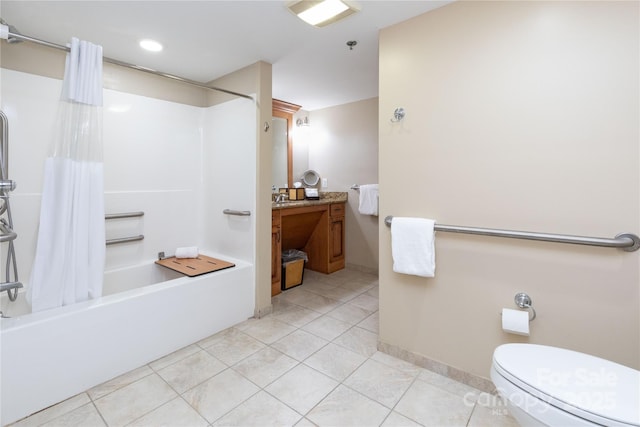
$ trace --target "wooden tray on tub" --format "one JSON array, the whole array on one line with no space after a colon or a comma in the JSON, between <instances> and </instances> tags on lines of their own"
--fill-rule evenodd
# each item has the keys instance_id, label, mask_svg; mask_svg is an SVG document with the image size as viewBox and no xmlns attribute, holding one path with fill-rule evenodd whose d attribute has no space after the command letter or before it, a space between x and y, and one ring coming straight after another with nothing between
<instances>
[{"instance_id":1,"label":"wooden tray on tub","mask_svg":"<svg viewBox=\"0 0 640 427\"><path fill-rule=\"evenodd\" d=\"M155 263L179 272L188 276L192 277L233 267L235 267L235 264L214 258L202 255L198 255L198 258L182 258L170 257L155 261Z\"/></svg>"}]
</instances>

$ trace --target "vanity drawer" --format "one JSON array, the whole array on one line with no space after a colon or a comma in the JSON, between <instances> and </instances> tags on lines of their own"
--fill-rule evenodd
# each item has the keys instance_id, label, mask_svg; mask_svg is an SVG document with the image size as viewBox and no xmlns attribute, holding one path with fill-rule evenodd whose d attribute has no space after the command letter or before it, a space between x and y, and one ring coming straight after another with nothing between
<instances>
[{"instance_id":1,"label":"vanity drawer","mask_svg":"<svg viewBox=\"0 0 640 427\"><path fill-rule=\"evenodd\" d=\"M345 216L345 204L343 203L338 203L336 204L331 204L330 207L330 216L333 217L338 217Z\"/></svg>"}]
</instances>

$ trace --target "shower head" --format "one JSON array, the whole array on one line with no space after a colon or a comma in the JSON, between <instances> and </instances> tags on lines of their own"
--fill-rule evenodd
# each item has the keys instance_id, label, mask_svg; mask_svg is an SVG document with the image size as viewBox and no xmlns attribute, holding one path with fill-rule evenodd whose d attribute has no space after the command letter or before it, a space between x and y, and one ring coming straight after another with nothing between
<instances>
[{"instance_id":1,"label":"shower head","mask_svg":"<svg viewBox=\"0 0 640 427\"><path fill-rule=\"evenodd\" d=\"M7 24L4 20L0 18L0 38L6 39L8 43L18 43L24 41L14 35L22 35L13 25Z\"/></svg>"}]
</instances>

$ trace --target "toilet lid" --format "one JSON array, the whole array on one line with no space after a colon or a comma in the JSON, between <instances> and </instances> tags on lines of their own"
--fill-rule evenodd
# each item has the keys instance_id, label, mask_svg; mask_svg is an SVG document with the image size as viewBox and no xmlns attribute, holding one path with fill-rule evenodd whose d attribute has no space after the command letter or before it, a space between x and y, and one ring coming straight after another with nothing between
<instances>
[{"instance_id":1,"label":"toilet lid","mask_svg":"<svg viewBox=\"0 0 640 427\"><path fill-rule=\"evenodd\" d=\"M559 348L530 344L506 344L498 347L494 353L494 367L504 377L529 393L565 411L594 422L606 425L608 420L630 425L640 426L640 371L599 358L581 353Z\"/></svg>"}]
</instances>

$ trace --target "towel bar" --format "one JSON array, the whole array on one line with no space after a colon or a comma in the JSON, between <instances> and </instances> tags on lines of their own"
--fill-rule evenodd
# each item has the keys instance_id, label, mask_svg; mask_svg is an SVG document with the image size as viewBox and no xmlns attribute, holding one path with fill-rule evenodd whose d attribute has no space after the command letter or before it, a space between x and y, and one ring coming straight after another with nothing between
<instances>
[{"instance_id":1,"label":"towel bar","mask_svg":"<svg viewBox=\"0 0 640 427\"><path fill-rule=\"evenodd\" d=\"M589 237L569 235L530 232L522 231L495 229L447 225L436 224L434 227L435 231L452 232L457 233L483 235L495 237L501 237L552 242L616 248L629 252L637 251L640 247L640 237L631 233L623 233L619 234L612 239L608 238ZM391 227L392 216L385 217L385 224Z\"/></svg>"}]
</instances>

